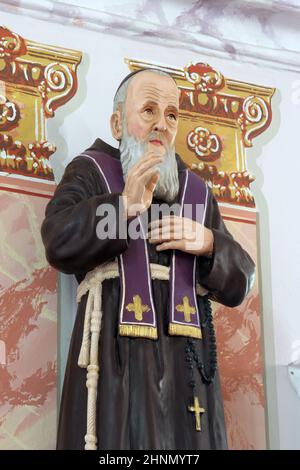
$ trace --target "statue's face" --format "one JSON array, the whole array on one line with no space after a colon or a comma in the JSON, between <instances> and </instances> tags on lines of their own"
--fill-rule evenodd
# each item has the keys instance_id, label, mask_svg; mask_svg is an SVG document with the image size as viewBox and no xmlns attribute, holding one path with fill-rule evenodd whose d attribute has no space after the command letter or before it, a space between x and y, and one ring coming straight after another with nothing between
<instances>
[{"instance_id":1,"label":"statue's face","mask_svg":"<svg viewBox=\"0 0 300 470\"><path fill-rule=\"evenodd\" d=\"M174 147L178 124L179 102L179 91L173 79L169 77L146 71L133 77L128 87L126 98L125 108L127 129L128 134L140 141L148 141L148 150L152 150L162 154L166 153L166 148Z\"/></svg>"}]
</instances>

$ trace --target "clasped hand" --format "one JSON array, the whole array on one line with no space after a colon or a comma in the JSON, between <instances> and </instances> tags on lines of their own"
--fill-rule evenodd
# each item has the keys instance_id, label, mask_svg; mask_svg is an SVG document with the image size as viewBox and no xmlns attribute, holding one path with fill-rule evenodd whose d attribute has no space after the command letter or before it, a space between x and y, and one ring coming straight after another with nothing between
<instances>
[{"instance_id":1,"label":"clasped hand","mask_svg":"<svg viewBox=\"0 0 300 470\"><path fill-rule=\"evenodd\" d=\"M149 242L157 245L157 251L172 249L180 250L198 256L211 256L213 252L213 245L214 241L213 232L201 224L186 217L174 216L166 216L161 219L151 222L148 227L148 232Z\"/></svg>"}]
</instances>

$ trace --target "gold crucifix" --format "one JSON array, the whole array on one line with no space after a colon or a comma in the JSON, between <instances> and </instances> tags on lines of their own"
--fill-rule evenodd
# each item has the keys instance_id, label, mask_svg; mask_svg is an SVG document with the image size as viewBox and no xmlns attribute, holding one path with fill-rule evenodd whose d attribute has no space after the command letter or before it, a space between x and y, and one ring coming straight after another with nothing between
<instances>
[{"instance_id":1,"label":"gold crucifix","mask_svg":"<svg viewBox=\"0 0 300 470\"><path fill-rule=\"evenodd\" d=\"M148 312L151 309L146 305L144 305L143 306L141 297L139 295L135 295L134 297L133 295L133 303L129 303L126 307L126 309L130 312L134 312L135 316L135 319L139 321L143 320L143 314L144 312Z\"/></svg>"},{"instance_id":2,"label":"gold crucifix","mask_svg":"<svg viewBox=\"0 0 300 470\"><path fill-rule=\"evenodd\" d=\"M194 405L188 407L188 410L195 413L196 423L196 429L197 431L201 431L201 426L200 417L206 410L203 408L201 408L199 402L198 397L194 397Z\"/></svg>"},{"instance_id":3,"label":"gold crucifix","mask_svg":"<svg viewBox=\"0 0 300 470\"><path fill-rule=\"evenodd\" d=\"M189 298L186 296L184 296L183 299L183 304L180 304L176 306L176 310L184 313L184 318L186 322L191 322L191 314L194 314L196 311L195 307L190 306L189 302Z\"/></svg>"}]
</instances>

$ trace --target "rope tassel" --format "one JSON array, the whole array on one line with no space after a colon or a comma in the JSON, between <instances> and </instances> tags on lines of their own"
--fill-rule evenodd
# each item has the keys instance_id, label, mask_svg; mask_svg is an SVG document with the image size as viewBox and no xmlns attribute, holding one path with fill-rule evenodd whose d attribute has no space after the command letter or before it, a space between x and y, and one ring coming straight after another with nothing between
<instances>
[{"instance_id":1,"label":"rope tassel","mask_svg":"<svg viewBox=\"0 0 300 470\"><path fill-rule=\"evenodd\" d=\"M102 282L98 286L94 286L94 303L90 321L91 325L90 329L91 333L90 350L90 363L87 368L87 380L86 384L88 391L87 418L87 433L85 437L85 450L97 450L96 423L96 413L97 393L99 373L98 352L98 346L100 333L102 314Z\"/></svg>"},{"instance_id":2,"label":"rope tassel","mask_svg":"<svg viewBox=\"0 0 300 470\"><path fill-rule=\"evenodd\" d=\"M93 291L89 291L85 314L84 325L83 336L82 343L78 360L79 367L83 368L87 368L89 363L90 349L90 329L91 313L93 306L94 299L93 295Z\"/></svg>"},{"instance_id":3,"label":"rope tassel","mask_svg":"<svg viewBox=\"0 0 300 470\"><path fill-rule=\"evenodd\" d=\"M102 286L103 280L119 277L118 263L109 263L96 269L88 274L82 283L78 286L77 295L77 302L80 302L82 296L88 292L88 296L85 314L82 343L78 360L78 366L87 369L87 377L86 384L88 392L87 401L87 431L85 437L85 450L97 450L96 410L99 373L99 361L98 357L100 333L102 318Z\"/></svg>"}]
</instances>

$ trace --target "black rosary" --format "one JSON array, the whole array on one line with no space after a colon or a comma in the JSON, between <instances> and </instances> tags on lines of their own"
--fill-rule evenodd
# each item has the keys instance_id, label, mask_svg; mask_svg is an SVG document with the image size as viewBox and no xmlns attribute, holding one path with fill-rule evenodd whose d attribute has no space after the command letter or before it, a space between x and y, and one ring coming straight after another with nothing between
<instances>
[{"instance_id":1,"label":"black rosary","mask_svg":"<svg viewBox=\"0 0 300 470\"><path fill-rule=\"evenodd\" d=\"M187 343L185 349L186 356L185 357L190 378L188 384L192 391L194 399L193 405L189 406L188 410L195 413L196 421L196 430L201 432L200 415L205 412L205 409L201 408L197 397L196 396L195 391L196 383L194 375L194 363L199 372L203 383L208 384L212 383L215 377L217 366L217 354L215 330L214 329L213 320L211 303L207 295L201 298L203 306L204 319L201 323L201 328L207 328L208 335L209 351L208 366L206 369L204 362L201 361L195 347L195 340L191 338L187 338Z\"/></svg>"}]
</instances>

